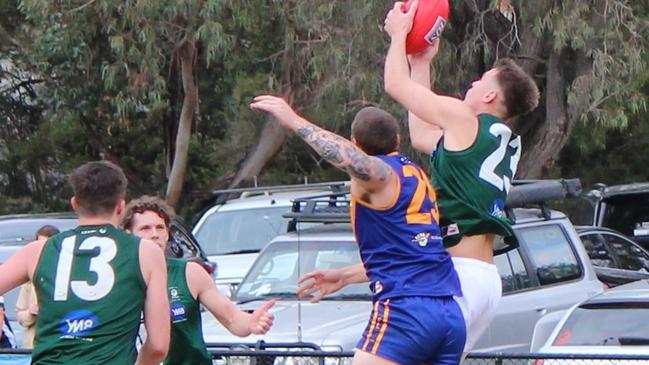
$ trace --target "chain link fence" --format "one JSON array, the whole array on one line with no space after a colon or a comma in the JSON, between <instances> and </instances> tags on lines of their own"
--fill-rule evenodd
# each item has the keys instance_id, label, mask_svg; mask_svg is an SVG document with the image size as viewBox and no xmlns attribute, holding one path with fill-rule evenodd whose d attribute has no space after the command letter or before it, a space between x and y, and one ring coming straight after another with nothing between
<instances>
[{"instance_id":1,"label":"chain link fence","mask_svg":"<svg viewBox=\"0 0 649 365\"><path fill-rule=\"evenodd\" d=\"M220 348L210 347L209 351L213 357L213 364L218 365L351 365L354 353L350 351L322 351L317 346L304 343L296 347L296 344L286 344L264 345L254 347L237 345ZM644 364L649 365L649 353L634 355L610 354L537 354L485 353L470 353L461 365L627 365ZM30 363L30 350L0 349L0 365L26 365Z\"/></svg>"}]
</instances>

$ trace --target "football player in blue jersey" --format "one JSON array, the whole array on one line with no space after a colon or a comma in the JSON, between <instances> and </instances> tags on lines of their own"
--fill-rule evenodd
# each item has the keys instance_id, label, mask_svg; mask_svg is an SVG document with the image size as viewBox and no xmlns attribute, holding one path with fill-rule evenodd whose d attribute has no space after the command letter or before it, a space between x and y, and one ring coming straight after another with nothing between
<instances>
[{"instance_id":1,"label":"football player in blue jersey","mask_svg":"<svg viewBox=\"0 0 649 365\"><path fill-rule=\"evenodd\" d=\"M398 123L390 114L378 108L368 107L358 112L352 124L352 137L351 141L318 127L296 114L283 98L267 95L255 97L250 108L267 112L276 118L282 126L293 131L327 161L351 175L351 220L365 270L374 294L371 318L357 346L358 350L353 360L355 365L396 364L412 365L429 364L459 364L466 335L465 325L459 305L452 298L461 294L460 284L449 255L443 247L439 225L435 194L423 170L398 153L399 140Z\"/></svg>"}]
</instances>

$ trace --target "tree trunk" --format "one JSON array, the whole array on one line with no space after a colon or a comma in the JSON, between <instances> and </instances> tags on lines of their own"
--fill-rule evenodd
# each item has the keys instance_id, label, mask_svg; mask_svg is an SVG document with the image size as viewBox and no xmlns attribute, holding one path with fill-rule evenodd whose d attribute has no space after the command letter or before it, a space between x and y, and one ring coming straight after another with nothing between
<instances>
[{"instance_id":1,"label":"tree trunk","mask_svg":"<svg viewBox=\"0 0 649 365\"><path fill-rule=\"evenodd\" d=\"M560 51L552 50L547 65L547 78L545 94L546 104L546 119L524 143L534 148L523 149L524 154L519 167L518 178L540 178L548 166L557 156L559 152L568 140L572 122L568 119L567 103L564 86L566 82L562 68Z\"/></svg>"},{"instance_id":2,"label":"tree trunk","mask_svg":"<svg viewBox=\"0 0 649 365\"><path fill-rule=\"evenodd\" d=\"M175 145L175 152L172 167L169 176L166 194L166 200L169 205L176 207L180 198L185 178L188 158L188 153L193 117L196 111L198 103L198 90L194 78L193 72L196 53L193 34L189 34L179 51L179 55L181 66L181 76L183 85L183 89L185 94L181 111Z\"/></svg>"},{"instance_id":3,"label":"tree trunk","mask_svg":"<svg viewBox=\"0 0 649 365\"><path fill-rule=\"evenodd\" d=\"M258 143L253 147L253 151L247 157L228 187L235 187L245 179L258 176L265 164L278 154L281 150L283 145L286 140L288 135L288 131L280 125L273 119L269 117L261 133Z\"/></svg>"}]
</instances>

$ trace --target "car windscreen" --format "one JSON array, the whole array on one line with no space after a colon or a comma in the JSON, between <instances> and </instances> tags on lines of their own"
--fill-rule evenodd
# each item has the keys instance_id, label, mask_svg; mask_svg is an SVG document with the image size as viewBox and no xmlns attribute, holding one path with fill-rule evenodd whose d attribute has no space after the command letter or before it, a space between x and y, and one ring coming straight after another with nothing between
<instances>
[{"instance_id":1,"label":"car windscreen","mask_svg":"<svg viewBox=\"0 0 649 365\"><path fill-rule=\"evenodd\" d=\"M302 241L298 253L298 244L294 242L276 242L271 245L261 254L240 285L235 295L237 301L248 301L257 298L280 297L289 297L294 298L298 287L297 281L299 277L317 269L332 269L357 264L361 262L357 245L354 241L338 242L306 242ZM324 299L356 299L367 300L371 299L371 293L367 283L350 285Z\"/></svg>"},{"instance_id":2,"label":"car windscreen","mask_svg":"<svg viewBox=\"0 0 649 365\"><path fill-rule=\"evenodd\" d=\"M631 345L649 345L649 308L648 303L625 303L621 304L615 304L580 307L576 308L564 324L554 342L554 346L608 346Z\"/></svg>"},{"instance_id":3,"label":"car windscreen","mask_svg":"<svg viewBox=\"0 0 649 365\"><path fill-rule=\"evenodd\" d=\"M605 200L606 207L601 225L621 232L630 236L649 236L649 193L638 194L610 197Z\"/></svg>"},{"instance_id":4,"label":"car windscreen","mask_svg":"<svg viewBox=\"0 0 649 365\"><path fill-rule=\"evenodd\" d=\"M254 251L258 251L273 238L287 230L288 220L281 216L289 211L289 207L281 207L246 209L227 211L218 211L208 217L194 234L195 237L207 255L227 254Z\"/></svg>"},{"instance_id":5,"label":"car windscreen","mask_svg":"<svg viewBox=\"0 0 649 365\"><path fill-rule=\"evenodd\" d=\"M56 227L61 231L69 230L76 227L77 223L77 218L62 218L40 219L16 218L18 219L9 219L0 221L0 244L7 245L19 245L28 243L34 240L38 229L45 225L52 225Z\"/></svg>"}]
</instances>

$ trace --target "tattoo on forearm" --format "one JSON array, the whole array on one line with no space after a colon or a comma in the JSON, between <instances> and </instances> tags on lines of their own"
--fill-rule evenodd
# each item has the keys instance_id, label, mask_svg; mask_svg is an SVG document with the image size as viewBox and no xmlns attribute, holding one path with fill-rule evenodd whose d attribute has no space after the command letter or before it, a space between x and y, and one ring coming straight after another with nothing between
<instances>
[{"instance_id":1,"label":"tattoo on forearm","mask_svg":"<svg viewBox=\"0 0 649 365\"><path fill-rule=\"evenodd\" d=\"M344 161L342 156L340 152L340 145L326 135L322 135L315 136L314 140L311 144L322 157L331 163L336 165L340 164Z\"/></svg>"},{"instance_id":2,"label":"tattoo on forearm","mask_svg":"<svg viewBox=\"0 0 649 365\"><path fill-rule=\"evenodd\" d=\"M317 131L317 129L313 127L302 127L296 130L296 134L303 139L308 142L311 135Z\"/></svg>"},{"instance_id":3,"label":"tattoo on forearm","mask_svg":"<svg viewBox=\"0 0 649 365\"><path fill-rule=\"evenodd\" d=\"M364 153L359 152L355 146L346 146L346 152L349 157L350 161L349 165L345 168L347 172L351 175L360 179L364 181L369 181L371 177L371 171L372 159Z\"/></svg>"},{"instance_id":4,"label":"tattoo on forearm","mask_svg":"<svg viewBox=\"0 0 649 365\"><path fill-rule=\"evenodd\" d=\"M349 141L333 133L314 126L306 126L296 130L297 135L314 148L316 152L329 162L348 173L353 177L357 178L364 181L368 181L374 178L384 182L388 177L390 173L390 168L383 162L375 158L370 157L355 146Z\"/></svg>"}]
</instances>

